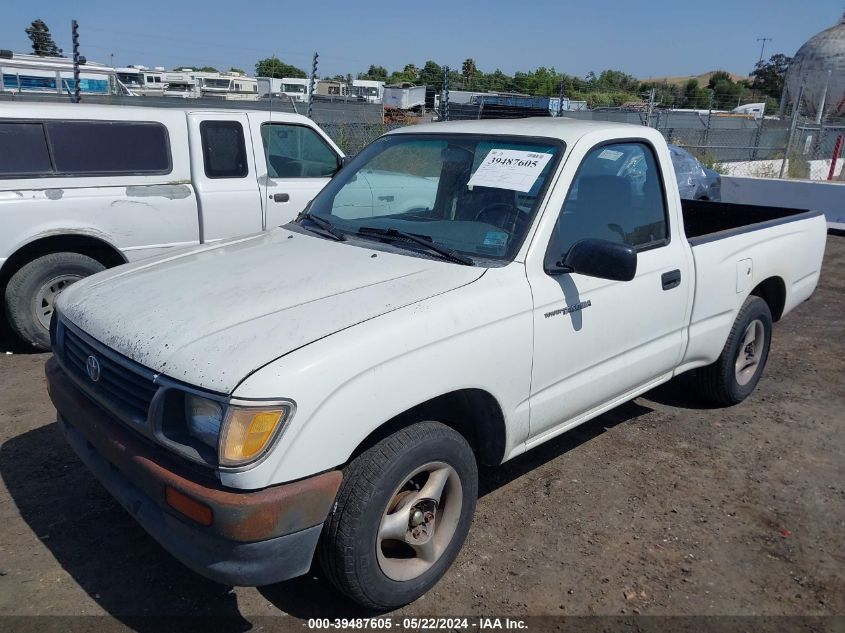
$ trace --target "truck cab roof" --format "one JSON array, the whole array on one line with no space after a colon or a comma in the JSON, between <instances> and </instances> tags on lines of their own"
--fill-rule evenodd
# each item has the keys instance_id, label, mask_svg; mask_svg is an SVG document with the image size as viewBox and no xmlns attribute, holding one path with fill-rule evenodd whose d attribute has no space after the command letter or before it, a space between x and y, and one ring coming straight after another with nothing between
<instances>
[{"instance_id":1,"label":"truck cab roof","mask_svg":"<svg viewBox=\"0 0 845 633\"><path fill-rule=\"evenodd\" d=\"M439 122L409 126L390 132L390 134L457 133L493 135L507 135L541 137L558 139L571 144L590 132L613 132L617 138L633 137L648 138L655 136L656 132L650 128L638 125L600 121L588 121L564 117L532 117L519 119L473 120Z\"/></svg>"}]
</instances>

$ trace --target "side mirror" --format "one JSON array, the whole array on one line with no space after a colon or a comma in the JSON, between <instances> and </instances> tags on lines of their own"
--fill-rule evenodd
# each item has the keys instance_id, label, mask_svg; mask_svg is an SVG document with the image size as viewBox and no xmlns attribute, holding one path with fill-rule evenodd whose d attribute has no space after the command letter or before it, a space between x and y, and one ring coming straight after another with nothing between
<instances>
[{"instance_id":1,"label":"side mirror","mask_svg":"<svg viewBox=\"0 0 845 633\"><path fill-rule=\"evenodd\" d=\"M631 245L598 239L588 238L576 242L570 249L563 260L557 263L550 273L554 274L577 273L593 277L618 281L629 281L633 279L636 273L637 265L637 252Z\"/></svg>"},{"instance_id":2,"label":"side mirror","mask_svg":"<svg viewBox=\"0 0 845 633\"><path fill-rule=\"evenodd\" d=\"M340 157L338 163L338 169L342 169L345 166L351 161L352 157L347 155L343 155L345 156Z\"/></svg>"}]
</instances>

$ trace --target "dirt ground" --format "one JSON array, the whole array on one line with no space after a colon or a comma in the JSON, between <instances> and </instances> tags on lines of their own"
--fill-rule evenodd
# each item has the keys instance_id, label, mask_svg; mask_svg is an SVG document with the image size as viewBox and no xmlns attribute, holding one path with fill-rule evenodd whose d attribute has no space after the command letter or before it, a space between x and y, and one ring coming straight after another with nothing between
<instances>
[{"instance_id":1,"label":"dirt ground","mask_svg":"<svg viewBox=\"0 0 845 633\"><path fill-rule=\"evenodd\" d=\"M727 409L709 408L679 380L641 397L503 466L482 472L482 494L468 542L449 573L426 597L392 614L425 616L626 615L845 615L845 237L829 236L821 285L813 298L776 325L767 371L753 396L741 405ZM262 616L289 616L294 619L362 615L315 570L303 578L268 587L231 589L203 579L167 555L101 488L61 439L45 389L42 367L48 355L20 353L0 355L0 614L106 615L131 628L143 629L132 616L225 615L247 627Z\"/></svg>"}]
</instances>

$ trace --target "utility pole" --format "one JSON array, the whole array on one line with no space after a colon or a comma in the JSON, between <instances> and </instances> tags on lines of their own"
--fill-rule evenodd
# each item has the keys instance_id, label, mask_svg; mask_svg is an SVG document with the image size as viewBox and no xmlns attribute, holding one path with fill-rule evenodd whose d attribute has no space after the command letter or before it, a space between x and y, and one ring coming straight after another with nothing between
<instances>
[{"instance_id":1,"label":"utility pole","mask_svg":"<svg viewBox=\"0 0 845 633\"><path fill-rule=\"evenodd\" d=\"M766 42L770 42L773 41L773 38L767 37L758 37L757 41L762 43L761 46L760 58L758 63L762 62L764 57L764 53Z\"/></svg>"},{"instance_id":2,"label":"utility pole","mask_svg":"<svg viewBox=\"0 0 845 633\"><path fill-rule=\"evenodd\" d=\"M307 113L308 118L312 118L314 92L317 73L318 59L318 52L314 52L312 63L312 68L309 83L309 89Z\"/></svg>"}]
</instances>

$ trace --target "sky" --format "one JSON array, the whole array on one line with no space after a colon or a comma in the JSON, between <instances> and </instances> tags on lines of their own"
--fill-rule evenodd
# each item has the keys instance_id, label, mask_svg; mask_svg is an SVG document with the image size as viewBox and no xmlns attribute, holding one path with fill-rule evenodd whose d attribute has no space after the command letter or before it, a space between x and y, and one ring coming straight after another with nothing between
<instances>
[{"instance_id":1,"label":"sky","mask_svg":"<svg viewBox=\"0 0 845 633\"><path fill-rule=\"evenodd\" d=\"M836 23L845 10L845 0L649 0L643 3L629 0L476 0L472 2L432 0L393 0L311 1L257 0L234 2L221 0L137 1L6 0L0 23L0 48L22 53L32 51L24 30L34 18L43 18L66 55L71 51L70 24L72 17L80 23L81 52L91 60L118 65L189 66L239 67L252 73L257 60L273 55L307 71L314 51L320 51L319 76L364 72L371 63L399 71L409 62L421 67L429 58L459 70L464 59L472 57L481 71L490 72L498 68L507 73L544 66L577 76L606 69L621 70L642 79L666 76L686 76L721 69L746 76L760 57L760 37L769 37L765 57L778 51L791 56L810 36Z\"/></svg>"}]
</instances>

